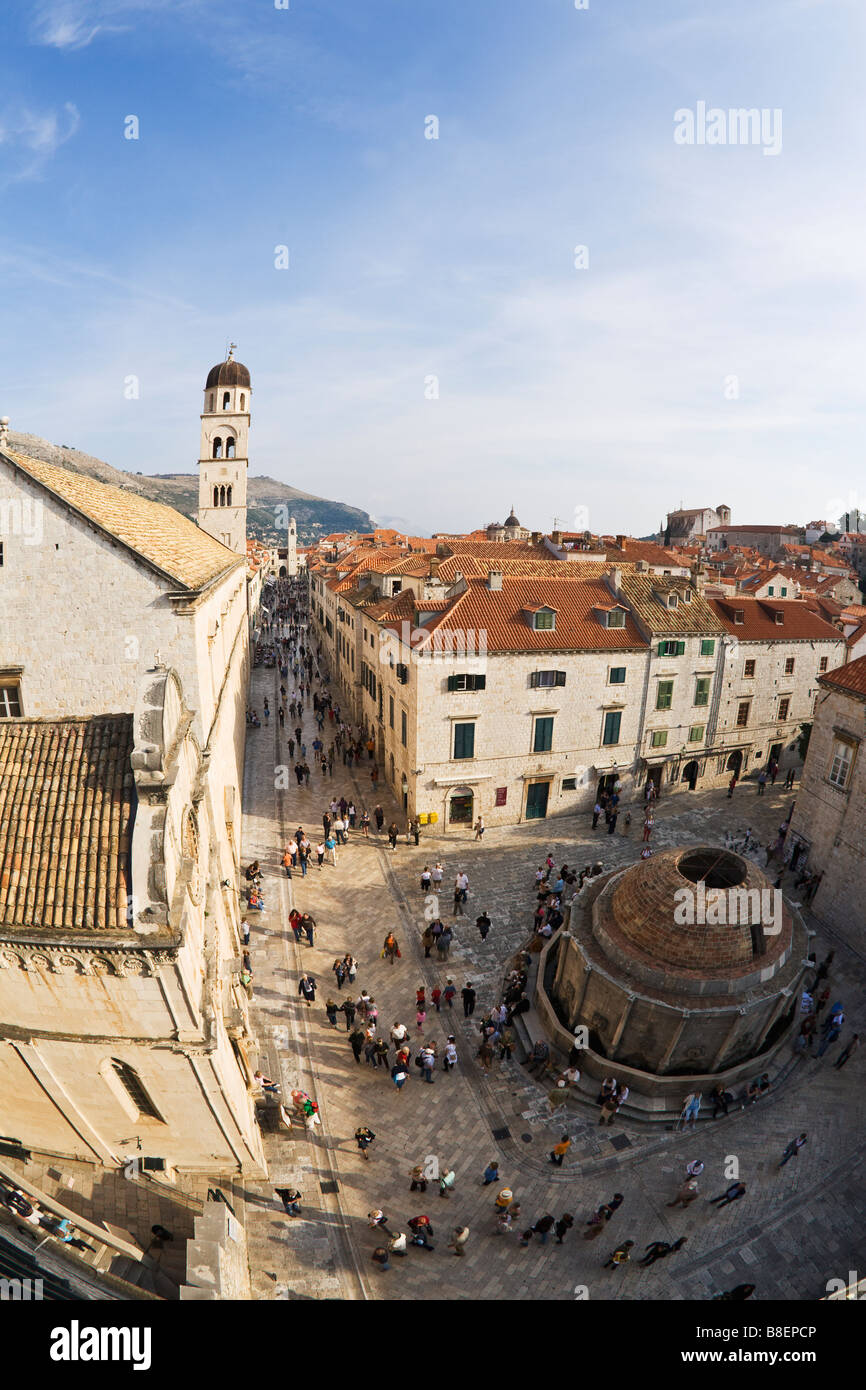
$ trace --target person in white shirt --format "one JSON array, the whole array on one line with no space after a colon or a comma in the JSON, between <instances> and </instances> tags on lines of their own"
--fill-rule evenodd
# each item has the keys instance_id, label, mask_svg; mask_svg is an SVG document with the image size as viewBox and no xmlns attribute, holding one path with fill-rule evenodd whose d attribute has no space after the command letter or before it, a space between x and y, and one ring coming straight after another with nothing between
<instances>
[{"instance_id":1,"label":"person in white shirt","mask_svg":"<svg viewBox=\"0 0 866 1390\"><path fill-rule=\"evenodd\" d=\"M447 1042L444 1050L443 1069L449 1072L457 1063L458 1059L458 1055L454 1036L450 1036Z\"/></svg>"}]
</instances>

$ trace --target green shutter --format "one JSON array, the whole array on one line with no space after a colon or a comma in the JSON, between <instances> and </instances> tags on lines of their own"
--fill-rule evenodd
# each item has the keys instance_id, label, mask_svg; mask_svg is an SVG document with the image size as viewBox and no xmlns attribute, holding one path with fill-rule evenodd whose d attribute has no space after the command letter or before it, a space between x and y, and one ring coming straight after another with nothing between
<instances>
[{"instance_id":1,"label":"green shutter","mask_svg":"<svg viewBox=\"0 0 866 1390\"><path fill-rule=\"evenodd\" d=\"M457 678L454 674L447 677L447 688L450 693L457 689Z\"/></svg>"},{"instance_id":2,"label":"green shutter","mask_svg":"<svg viewBox=\"0 0 866 1390\"><path fill-rule=\"evenodd\" d=\"M658 656L665 656L665 641L663 640L658 643Z\"/></svg>"},{"instance_id":3,"label":"green shutter","mask_svg":"<svg viewBox=\"0 0 866 1390\"><path fill-rule=\"evenodd\" d=\"M685 652L685 641L677 641L676 646L676 655L683 655Z\"/></svg>"}]
</instances>

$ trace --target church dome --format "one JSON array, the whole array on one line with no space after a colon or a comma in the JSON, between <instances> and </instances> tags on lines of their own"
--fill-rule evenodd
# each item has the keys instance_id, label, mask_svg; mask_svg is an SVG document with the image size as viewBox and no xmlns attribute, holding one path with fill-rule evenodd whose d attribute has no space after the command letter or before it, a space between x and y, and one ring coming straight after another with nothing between
<instances>
[{"instance_id":1,"label":"church dome","mask_svg":"<svg viewBox=\"0 0 866 1390\"><path fill-rule=\"evenodd\" d=\"M504 523L504 528L519 528L521 524L512 511Z\"/></svg>"},{"instance_id":2,"label":"church dome","mask_svg":"<svg viewBox=\"0 0 866 1390\"><path fill-rule=\"evenodd\" d=\"M251 384L249 369L244 365L230 357L226 360L212 367L207 377L205 390L217 387L232 387L236 386L250 388Z\"/></svg>"}]
</instances>

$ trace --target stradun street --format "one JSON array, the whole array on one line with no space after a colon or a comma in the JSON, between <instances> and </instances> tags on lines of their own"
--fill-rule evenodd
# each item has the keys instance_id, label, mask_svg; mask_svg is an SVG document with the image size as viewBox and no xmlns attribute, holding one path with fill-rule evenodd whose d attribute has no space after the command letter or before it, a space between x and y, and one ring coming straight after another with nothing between
<instances>
[{"instance_id":1,"label":"stradun street","mask_svg":"<svg viewBox=\"0 0 866 1390\"><path fill-rule=\"evenodd\" d=\"M858 1230L866 1213L862 1147L863 1102L856 1065L834 1070L837 1047L820 1058L777 1053L769 1095L713 1121L706 1099L695 1132L631 1114L602 1127L593 1098L570 1096L554 1110L549 1099L554 1084L530 1076L523 1053L482 1066L480 1025L502 998L505 975L533 932L536 868L550 852L556 865L602 862L606 871L639 861L640 827L609 836L581 816L488 830L482 840L423 828L419 846L407 842L405 818L383 780L372 786L368 756L350 770L337 753L332 774L323 776L311 752L317 729L309 696L301 719L310 785L297 785L287 744L297 720L287 716L284 730L274 716L248 731L244 794L243 859L261 864L264 911L248 912L257 1066L275 1084L287 1115L297 1090L316 1101L320 1123L281 1122L276 1097L264 1109L270 1182L246 1183L246 1218L254 1298L703 1300L741 1283L754 1283L756 1299L814 1299L857 1266ZM771 839L794 797L779 784L759 799L747 784L732 801L719 789L658 802L653 848L724 843L750 826L759 845ZM366 991L378 1007L377 1036L387 1040L393 1024L406 1025L412 1057L405 1086L393 1085L390 1066L354 1058L343 1011L331 1025L325 1008ZM819 958L834 948L830 987L853 1014L863 1003L862 957L850 943L825 931L809 941ZM447 960L424 953L425 899L419 875L438 860L445 871L438 911L455 933ZM319 868L315 849L330 802L343 796L357 807L357 825ZM412 1246L383 1270L370 1257L419 1214L431 1219L434 1250ZM280 668L259 664L252 675L250 706L280 708ZM308 874L283 872L283 853L297 827L303 827L313 846ZM562 1243L521 1234L546 1214L574 1217ZM583 1239L590 1215L619 1192L623 1199L598 1239ZM697 1201L671 1208L689 1164L703 1163ZM510 1231L500 1230L493 1199L506 1186L521 1209ZM662 1265L636 1263L651 1241L673 1242L687 1239ZM415 1051L432 1040L438 1048L432 1086L415 1065ZM348 953L357 959L357 978L339 991L331 965ZM470 887L463 915L452 916L453 881L464 870ZM313 945L289 928L292 908L315 919ZM725 1192L733 1175L747 1184L741 1199L719 1207L708 1200ZM301 1192L300 1216L286 1215L274 1188ZM383 829L363 836L360 816L381 804ZM632 1258L624 1268L604 1268L613 1250L633 1240ZM809 1139L794 1161L778 1167L787 1144L803 1131ZM474 1014L465 1018L460 991L470 982L478 994ZM376 1134L366 1160L353 1137L361 1125ZM451 978L457 993L451 1008L430 1002ZM303 973L316 979L315 1001L309 1005L298 991ZM416 993L423 984L428 1002L422 1033L416 1022ZM560 1168L548 1156L565 1133L571 1142ZM459 1062L446 1072L441 1059L453 1033ZM409 1189L416 1164L430 1175L425 1191ZM458 1226L470 1229L462 1259L451 1244ZM382 958L387 934L397 937L399 957ZM483 941L474 921L484 911L493 925ZM498 1163L499 1181L482 1184L490 1161ZM395 851L386 834L392 821L401 829ZM339 726L325 720L325 749ZM384 1213L388 1225L373 1229L372 1212ZM454 1172L444 1197L437 1178Z\"/></svg>"}]
</instances>

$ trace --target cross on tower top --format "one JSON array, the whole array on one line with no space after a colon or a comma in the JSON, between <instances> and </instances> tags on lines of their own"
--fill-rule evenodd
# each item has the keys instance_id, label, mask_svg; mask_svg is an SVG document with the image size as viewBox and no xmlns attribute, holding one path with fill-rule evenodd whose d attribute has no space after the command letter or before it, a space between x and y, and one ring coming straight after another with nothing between
<instances>
[{"instance_id":1,"label":"cross on tower top","mask_svg":"<svg viewBox=\"0 0 866 1390\"><path fill-rule=\"evenodd\" d=\"M237 346L234 342L230 342L228 351L227 362L233 360L233 354Z\"/></svg>"}]
</instances>

